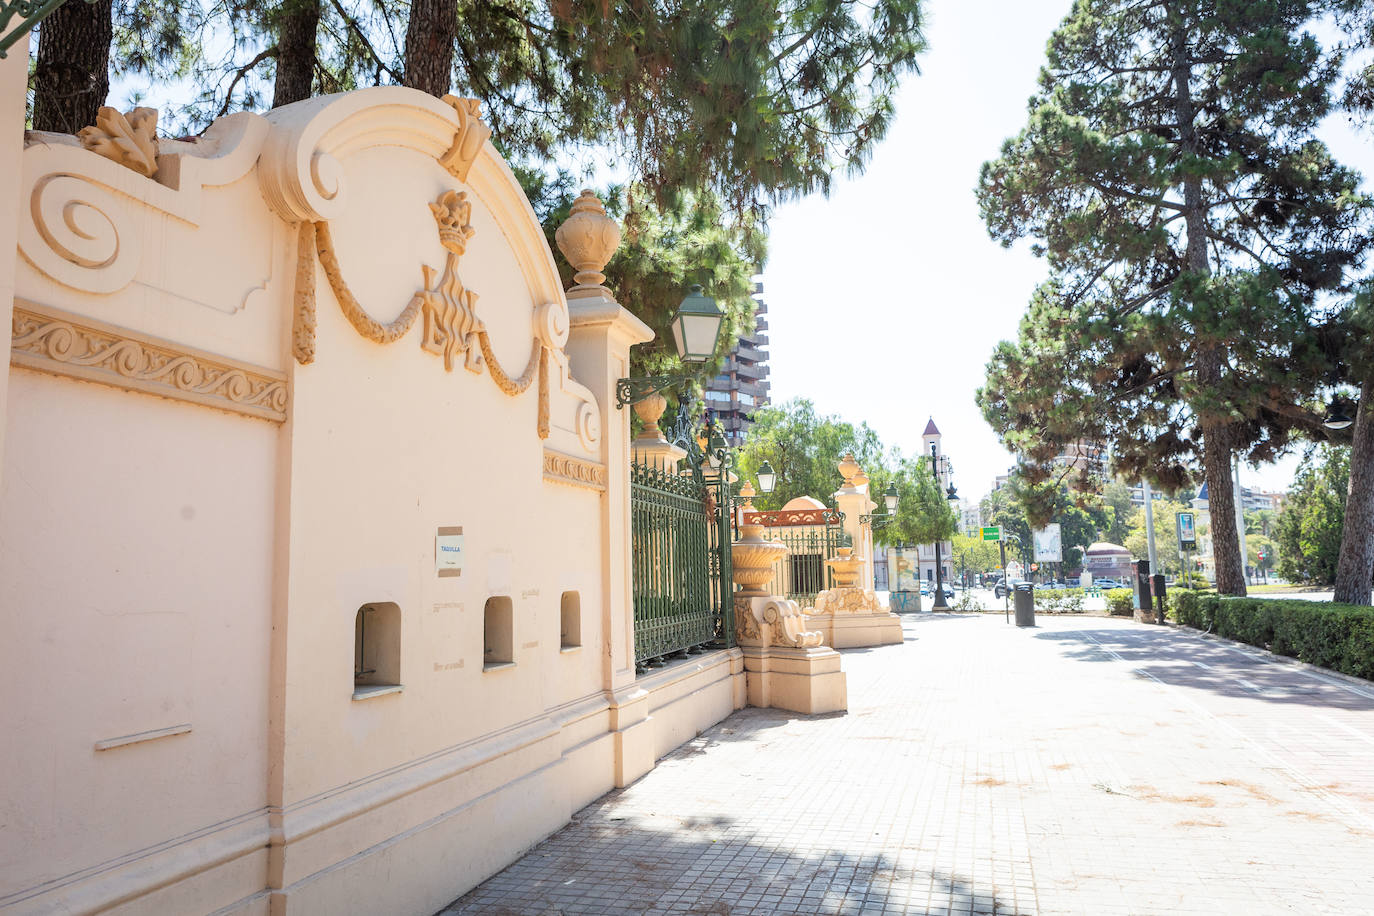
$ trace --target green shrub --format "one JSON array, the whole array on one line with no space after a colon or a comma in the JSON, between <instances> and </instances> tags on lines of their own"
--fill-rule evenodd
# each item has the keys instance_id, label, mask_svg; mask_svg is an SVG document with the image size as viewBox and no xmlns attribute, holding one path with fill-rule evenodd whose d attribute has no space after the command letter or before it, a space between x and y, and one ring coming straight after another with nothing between
<instances>
[{"instance_id":1,"label":"green shrub","mask_svg":"<svg viewBox=\"0 0 1374 916\"><path fill-rule=\"evenodd\" d=\"M1134 615L1134 594L1131 588L1107 590L1104 594L1109 612L1114 615Z\"/></svg>"},{"instance_id":2,"label":"green shrub","mask_svg":"<svg viewBox=\"0 0 1374 916\"><path fill-rule=\"evenodd\" d=\"M1177 591L1171 598L1175 619L1180 623L1263 648L1316 665L1367 679L1374 679L1374 608L1294 599L1229 598Z\"/></svg>"},{"instance_id":3,"label":"green shrub","mask_svg":"<svg viewBox=\"0 0 1374 916\"><path fill-rule=\"evenodd\" d=\"M1034 595L1036 608L1047 612L1062 613L1079 613L1083 611L1084 593L1083 589L1036 589Z\"/></svg>"},{"instance_id":4,"label":"green shrub","mask_svg":"<svg viewBox=\"0 0 1374 916\"><path fill-rule=\"evenodd\" d=\"M952 607L953 610L962 611L982 611L986 609L978 598L974 597L970 592L966 591Z\"/></svg>"},{"instance_id":5,"label":"green shrub","mask_svg":"<svg viewBox=\"0 0 1374 916\"><path fill-rule=\"evenodd\" d=\"M1168 594L1169 617L1179 623L1201 629L1208 629L1207 625L1201 620L1201 613L1198 603L1199 594L1190 590L1171 590Z\"/></svg>"}]
</instances>

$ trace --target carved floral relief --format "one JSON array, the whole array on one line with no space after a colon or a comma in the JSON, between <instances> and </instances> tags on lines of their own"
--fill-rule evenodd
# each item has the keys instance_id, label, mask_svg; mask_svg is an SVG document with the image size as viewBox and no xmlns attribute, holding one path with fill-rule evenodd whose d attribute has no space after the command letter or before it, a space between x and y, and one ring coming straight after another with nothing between
<instances>
[{"instance_id":1,"label":"carved floral relief","mask_svg":"<svg viewBox=\"0 0 1374 916\"><path fill-rule=\"evenodd\" d=\"M148 177L152 177L157 170L157 140L155 135L158 113L154 108L136 108L124 115L112 107L101 107L98 111L96 124L82 129L77 135L83 147Z\"/></svg>"},{"instance_id":2,"label":"carved floral relief","mask_svg":"<svg viewBox=\"0 0 1374 916\"><path fill-rule=\"evenodd\" d=\"M16 302L12 322L11 362L24 367L198 403L279 422L285 419L288 400L286 379L279 373L189 349L177 344L43 306Z\"/></svg>"}]
</instances>

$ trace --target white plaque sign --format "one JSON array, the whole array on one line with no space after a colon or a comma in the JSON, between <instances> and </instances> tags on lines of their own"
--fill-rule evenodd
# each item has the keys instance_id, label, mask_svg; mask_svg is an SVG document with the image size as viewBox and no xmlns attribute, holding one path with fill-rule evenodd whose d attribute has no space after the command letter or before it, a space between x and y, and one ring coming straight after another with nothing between
<instances>
[{"instance_id":1,"label":"white plaque sign","mask_svg":"<svg viewBox=\"0 0 1374 916\"><path fill-rule=\"evenodd\" d=\"M464 556L464 537L461 527L440 527L436 535L435 546L435 562L437 574L441 577L461 576Z\"/></svg>"}]
</instances>

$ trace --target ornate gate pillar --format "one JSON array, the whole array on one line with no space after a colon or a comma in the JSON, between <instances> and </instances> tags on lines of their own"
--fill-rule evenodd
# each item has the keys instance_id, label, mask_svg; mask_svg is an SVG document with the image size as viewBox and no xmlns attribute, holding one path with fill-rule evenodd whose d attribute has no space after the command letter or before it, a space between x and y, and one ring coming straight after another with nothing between
<instances>
[{"instance_id":1,"label":"ornate gate pillar","mask_svg":"<svg viewBox=\"0 0 1374 916\"><path fill-rule=\"evenodd\" d=\"M837 467L844 479L842 487L834 493L836 507L844 514L843 530L851 537L855 555L863 558L858 584L861 589L870 590L874 588L873 543L871 526L861 524L860 517L872 513L876 507L868 493L868 478L851 453L843 458Z\"/></svg>"},{"instance_id":2,"label":"ornate gate pillar","mask_svg":"<svg viewBox=\"0 0 1374 916\"><path fill-rule=\"evenodd\" d=\"M577 270L575 285L567 291L570 315L570 335L566 348L574 377L593 392L604 416L601 459L607 471L607 485L602 504L603 560L601 574L603 593L602 623L608 650L602 661L603 686L611 700L612 727L616 734L616 786L626 786L654 766L654 755L648 722L647 692L635 685L633 602L631 570L630 412L616 408L616 381L630 376L630 347L654 339L653 330L618 303L605 284L602 271L620 242L620 228L607 216L600 201L589 191L583 191L556 237L560 249Z\"/></svg>"}]
</instances>

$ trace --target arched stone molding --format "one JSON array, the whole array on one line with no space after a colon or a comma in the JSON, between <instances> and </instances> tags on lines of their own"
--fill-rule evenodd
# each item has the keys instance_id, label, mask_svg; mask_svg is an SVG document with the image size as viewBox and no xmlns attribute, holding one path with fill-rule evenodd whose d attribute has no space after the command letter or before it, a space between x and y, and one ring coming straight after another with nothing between
<instances>
[{"instance_id":1,"label":"arched stone molding","mask_svg":"<svg viewBox=\"0 0 1374 916\"><path fill-rule=\"evenodd\" d=\"M253 166L268 132L268 121L253 113L237 113L217 120L197 142L160 141L156 176L151 178L85 148L76 136L44 132L29 132L24 153L18 243L24 259L49 279L81 292L101 294L117 293L133 280L143 261L143 235L147 233L149 211L168 215L195 228L201 227L205 188L228 184L246 175ZM220 308L209 300L204 305Z\"/></svg>"},{"instance_id":2,"label":"arched stone molding","mask_svg":"<svg viewBox=\"0 0 1374 916\"><path fill-rule=\"evenodd\" d=\"M316 224L313 240L302 226L301 245L318 244L322 225L347 213L349 191L342 163L359 151L383 145L410 149L433 159L450 186L455 177L466 175L464 192L483 205L515 258L532 301L540 303L531 313L532 367L538 368L539 434L550 448L572 455L599 455L602 414L591 391L573 379L565 349L570 329L570 316L555 262L542 229L513 172L488 139L489 132L476 115L475 102L449 96L441 100L405 87L379 87L345 94L320 97L271 111L271 131L263 146L258 172L264 198L279 217L290 222ZM297 287L292 349L298 362L308 365L314 358L314 290ZM481 372L483 364L500 388L514 398L527 389L489 357L487 340L480 338L484 359L467 361L468 369ZM301 252L297 283L313 283L313 271L306 270ZM347 274L348 265L325 271L339 294L338 276ZM409 322L380 342L408 336ZM429 265L419 265L427 280L438 273ZM328 265L325 248L320 246L321 262Z\"/></svg>"}]
</instances>

